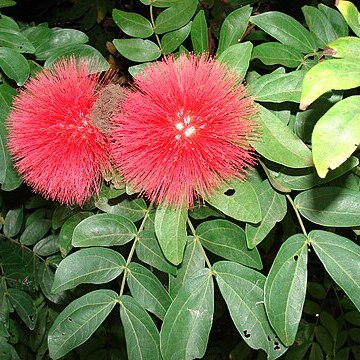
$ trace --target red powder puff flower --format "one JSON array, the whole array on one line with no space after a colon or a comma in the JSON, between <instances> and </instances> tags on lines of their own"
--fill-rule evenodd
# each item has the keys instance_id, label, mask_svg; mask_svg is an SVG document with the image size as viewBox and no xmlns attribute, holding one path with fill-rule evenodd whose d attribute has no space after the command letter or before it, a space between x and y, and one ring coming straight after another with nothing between
<instances>
[{"instance_id":1,"label":"red powder puff flower","mask_svg":"<svg viewBox=\"0 0 360 360\"><path fill-rule=\"evenodd\" d=\"M102 173L109 168L108 143L106 136L95 125L90 117L90 113L100 93L99 89L104 85L99 79L99 74L90 74L91 64L84 60L77 60L73 58L59 60L51 69L45 69L39 73L26 84L14 101L13 108L9 116L9 148L15 162L15 166L27 184L47 198L71 205L77 204L82 205L94 192L98 192Z\"/></svg>"},{"instance_id":2,"label":"red powder puff flower","mask_svg":"<svg viewBox=\"0 0 360 360\"><path fill-rule=\"evenodd\" d=\"M235 74L222 64L211 58L181 55L177 60L170 55L161 62L150 65L135 81L134 86L137 91L128 92L123 99L121 110L113 119L112 148L113 159L127 182L136 190L158 203L164 202L174 206L192 206L195 198L209 196L224 181L234 177L244 179L248 165L254 164L254 155L249 146L249 138L253 136L255 124L252 120L256 110L253 100L247 96L246 87L240 84Z\"/></svg>"}]
</instances>

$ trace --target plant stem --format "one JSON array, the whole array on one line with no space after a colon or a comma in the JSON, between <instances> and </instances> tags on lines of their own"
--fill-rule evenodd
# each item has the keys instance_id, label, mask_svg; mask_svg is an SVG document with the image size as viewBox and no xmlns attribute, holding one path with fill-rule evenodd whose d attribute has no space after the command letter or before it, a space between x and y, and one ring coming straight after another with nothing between
<instances>
[{"instance_id":1,"label":"plant stem","mask_svg":"<svg viewBox=\"0 0 360 360\"><path fill-rule=\"evenodd\" d=\"M305 236L308 237L308 235L302 220L299 212L297 207L294 202L290 196L291 195L286 194L286 196L288 200L292 206L298 219L301 229Z\"/></svg>"},{"instance_id":2,"label":"plant stem","mask_svg":"<svg viewBox=\"0 0 360 360\"><path fill-rule=\"evenodd\" d=\"M138 243L140 234L143 230L146 221L153 207L154 202L151 202L146 212L138 230L131 248L127 258L125 266L122 280L120 288L119 296L120 298L123 294L125 287L128 271L128 267L131 261L135 251L137 243Z\"/></svg>"},{"instance_id":3,"label":"plant stem","mask_svg":"<svg viewBox=\"0 0 360 360\"><path fill-rule=\"evenodd\" d=\"M196 235L196 231L190 219L188 217L187 222L192 233L195 238L196 241L198 242L201 249L206 263L208 268L211 269L212 267L212 266L200 241L198 235Z\"/></svg>"},{"instance_id":4,"label":"plant stem","mask_svg":"<svg viewBox=\"0 0 360 360\"><path fill-rule=\"evenodd\" d=\"M155 23L153 13L153 6L151 2L150 7L150 18L153 29L155 30ZM162 54L162 50L161 43L159 37L156 33L154 33L155 35L156 40L161 51Z\"/></svg>"}]
</instances>

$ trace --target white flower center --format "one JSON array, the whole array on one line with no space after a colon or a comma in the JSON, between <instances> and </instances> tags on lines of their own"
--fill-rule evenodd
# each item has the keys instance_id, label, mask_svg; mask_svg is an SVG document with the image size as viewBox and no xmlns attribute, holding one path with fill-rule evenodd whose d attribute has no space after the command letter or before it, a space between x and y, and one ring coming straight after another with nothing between
<instances>
[{"instance_id":1,"label":"white flower center","mask_svg":"<svg viewBox=\"0 0 360 360\"><path fill-rule=\"evenodd\" d=\"M191 124L192 119L190 115L184 115L184 113L182 110L177 113L177 122L175 123L175 127L178 131L175 137L176 140L180 140L184 135L187 138L191 137L196 131L196 128L192 125Z\"/></svg>"}]
</instances>

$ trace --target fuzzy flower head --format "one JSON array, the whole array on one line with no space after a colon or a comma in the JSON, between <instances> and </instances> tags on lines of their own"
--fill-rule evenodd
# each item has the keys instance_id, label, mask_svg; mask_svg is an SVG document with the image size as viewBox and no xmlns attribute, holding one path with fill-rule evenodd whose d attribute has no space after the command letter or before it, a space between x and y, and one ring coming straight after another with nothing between
<instances>
[{"instance_id":1,"label":"fuzzy flower head","mask_svg":"<svg viewBox=\"0 0 360 360\"><path fill-rule=\"evenodd\" d=\"M27 184L47 198L71 205L82 205L94 192L98 192L102 174L109 168L108 147L108 142L104 132L99 130L91 117L91 112L99 97L104 83L99 80L99 74L91 74L91 62L72 58L59 60L51 69L44 69L33 78L29 80L14 101L12 110L9 116L9 148L15 162L15 166Z\"/></svg>"},{"instance_id":2,"label":"fuzzy flower head","mask_svg":"<svg viewBox=\"0 0 360 360\"><path fill-rule=\"evenodd\" d=\"M137 77L134 84L136 91L128 92L123 99L121 110L113 119L112 154L114 161L127 181L137 190L153 201L174 206L192 206L196 198L209 196L224 181L234 178L244 178L248 166L254 164L254 155L249 146L249 140L254 134L255 125L253 120L256 110L253 100L247 96L246 87L239 83L236 75L224 65L211 58L181 55L176 59L171 56L165 58L162 62L153 64L146 68L143 74Z\"/></svg>"}]
</instances>

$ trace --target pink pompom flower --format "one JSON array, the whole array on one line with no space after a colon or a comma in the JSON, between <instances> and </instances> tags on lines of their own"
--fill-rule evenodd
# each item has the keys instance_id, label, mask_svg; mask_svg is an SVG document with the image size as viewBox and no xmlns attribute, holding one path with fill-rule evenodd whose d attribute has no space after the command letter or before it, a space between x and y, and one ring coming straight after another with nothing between
<instances>
[{"instance_id":1,"label":"pink pompom flower","mask_svg":"<svg viewBox=\"0 0 360 360\"><path fill-rule=\"evenodd\" d=\"M149 199L158 203L164 202L172 207L185 206L192 207L196 198L210 196L223 182L232 178L244 179L248 167L254 164L255 157L248 140L256 135L256 125L253 118L257 111L254 101L249 97L245 86L240 83L235 73L214 59L205 56L197 57L193 55L188 56L183 54L178 59L168 55L162 62L152 64L140 75L135 79L134 86L135 91L130 91L124 96L120 110L113 118L112 145L112 158L125 179L135 190L139 191Z\"/></svg>"},{"instance_id":2,"label":"pink pompom flower","mask_svg":"<svg viewBox=\"0 0 360 360\"><path fill-rule=\"evenodd\" d=\"M9 132L8 145L17 170L23 177L26 183L46 198L70 205L83 205L93 194L98 192L102 175L110 168L109 153L109 145L106 135L98 129L91 118L91 112L105 83L100 81L99 74L91 73L91 68L94 64L83 59L79 60L73 57L60 60L50 69L44 69L27 82L14 101L8 122Z\"/></svg>"}]
</instances>

